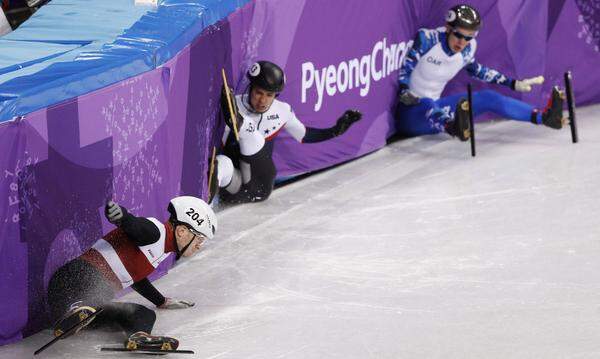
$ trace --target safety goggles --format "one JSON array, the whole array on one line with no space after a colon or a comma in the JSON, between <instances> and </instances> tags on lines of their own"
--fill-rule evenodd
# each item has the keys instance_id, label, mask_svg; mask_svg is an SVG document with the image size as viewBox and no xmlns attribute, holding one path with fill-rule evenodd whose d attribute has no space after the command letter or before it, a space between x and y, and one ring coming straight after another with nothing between
<instances>
[{"instance_id":1,"label":"safety goggles","mask_svg":"<svg viewBox=\"0 0 600 359\"><path fill-rule=\"evenodd\" d=\"M193 235L204 238L204 235L199 232L195 230L190 226L186 224L186 227Z\"/></svg>"},{"instance_id":2,"label":"safety goggles","mask_svg":"<svg viewBox=\"0 0 600 359\"><path fill-rule=\"evenodd\" d=\"M468 36L463 34L457 30L453 28L452 33L455 37L459 39L463 39L468 42L472 40L472 39L476 37L477 33L476 33L472 36Z\"/></svg>"}]
</instances>

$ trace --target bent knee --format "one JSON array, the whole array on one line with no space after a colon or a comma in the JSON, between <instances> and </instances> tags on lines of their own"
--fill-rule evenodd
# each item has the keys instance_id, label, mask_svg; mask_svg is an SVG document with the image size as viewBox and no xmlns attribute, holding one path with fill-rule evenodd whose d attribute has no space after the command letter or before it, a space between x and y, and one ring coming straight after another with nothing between
<instances>
[{"instance_id":1,"label":"bent knee","mask_svg":"<svg viewBox=\"0 0 600 359\"><path fill-rule=\"evenodd\" d=\"M232 160L228 157L224 155L217 155L216 158L218 162L217 168L218 172L217 172L219 187L226 187L231 181L233 176L234 170L234 166Z\"/></svg>"}]
</instances>

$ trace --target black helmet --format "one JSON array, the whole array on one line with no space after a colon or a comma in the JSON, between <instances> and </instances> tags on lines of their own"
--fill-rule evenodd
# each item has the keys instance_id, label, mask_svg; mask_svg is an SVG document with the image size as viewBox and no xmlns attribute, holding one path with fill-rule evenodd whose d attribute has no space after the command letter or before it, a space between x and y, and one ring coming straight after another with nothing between
<instances>
[{"instance_id":1,"label":"black helmet","mask_svg":"<svg viewBox=\"0 0 600 359\"><path fill-rule=\"evenodd\" d=\"M446 23L450 26L454 28L460 27L469 30L478 31L481 25L481 18L478 12L472 7L468 5L463 4L452 7L449 11L446 16Z\"/></svg>"},{"instance_id":2,"label":"black helmet","mask_svg":"<svg viewBox=\"0 0 600 359\"><path fill-rule=\"evenodd\" d=\"M247 76L252 86L257 86L267 91L278 93L284 90L285 82L285 76L283 70L277 65L268 61L258 61L251 66L247 72Z\"/></svg>"}]
</instances>

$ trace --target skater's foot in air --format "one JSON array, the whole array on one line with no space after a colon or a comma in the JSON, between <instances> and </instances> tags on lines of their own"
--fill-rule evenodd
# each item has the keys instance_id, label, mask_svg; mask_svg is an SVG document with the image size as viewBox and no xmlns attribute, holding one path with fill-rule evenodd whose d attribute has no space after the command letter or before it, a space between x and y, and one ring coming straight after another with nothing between
<instances>
[{"instance_id":1,"label":"skater's foot in air","mask_svg":"<svg viewBox=\"0 0 600 359\"><path fill-rule=\"evenodd\" d=\"M557 86L553 86L552 93L547 106L542 114L542 123L546 126L555 129L561 129L564 125L568 124L568 120L563 117L563 106L564 94L559 90Z\"/></svg>"},{"instance_id":2,"label":"skater's foot in air","mask_svg":"<svg viewBox=\"0 0 600 359\"><path fill-rule=\"evenodd\" d=\"M447 133L454 137L458 137L461 141L465 141L469 140L470 136L469 112L469 102L465 99L461 99L457 105L455 115L453 120L447 122L445 128Z\"/></svg>"},{"instance_id":3,"label":"skater's foot in air","mask_svg":"<svg viewBox=\"0 0 600 359\"><path fill-rule=\"evenodd\" d=\"M94 317L88 320L86 320L90 315L96 312L96 309L92 307L82 305L82 302L77 302L72 304L68 311L55 323L53 332L55 337L60 336L70 328L80 323L78 327L72 334L74 334L78 332L86 326L93 321Z\"/></svg>"}]
</instances>

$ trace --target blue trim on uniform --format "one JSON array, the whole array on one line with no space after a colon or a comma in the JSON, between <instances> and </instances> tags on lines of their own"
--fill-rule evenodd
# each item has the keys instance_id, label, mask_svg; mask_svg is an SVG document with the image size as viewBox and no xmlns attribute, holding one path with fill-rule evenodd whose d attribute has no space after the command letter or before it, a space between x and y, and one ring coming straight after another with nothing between
<instances>
[{"instance_id":1,"label":"blue trim on uniform","mask_svg":"<svg viewBox=\"0 0 600 359\"><path fill-rule=\"evenodd\" d=\"M488 83L495 84L503 85L512 88L513 79L501 73L496 70L486 67L475 61L473 61L466 65L464 69L468 72L471 77L475 78Z\"/></svg>"}]
</instances>

